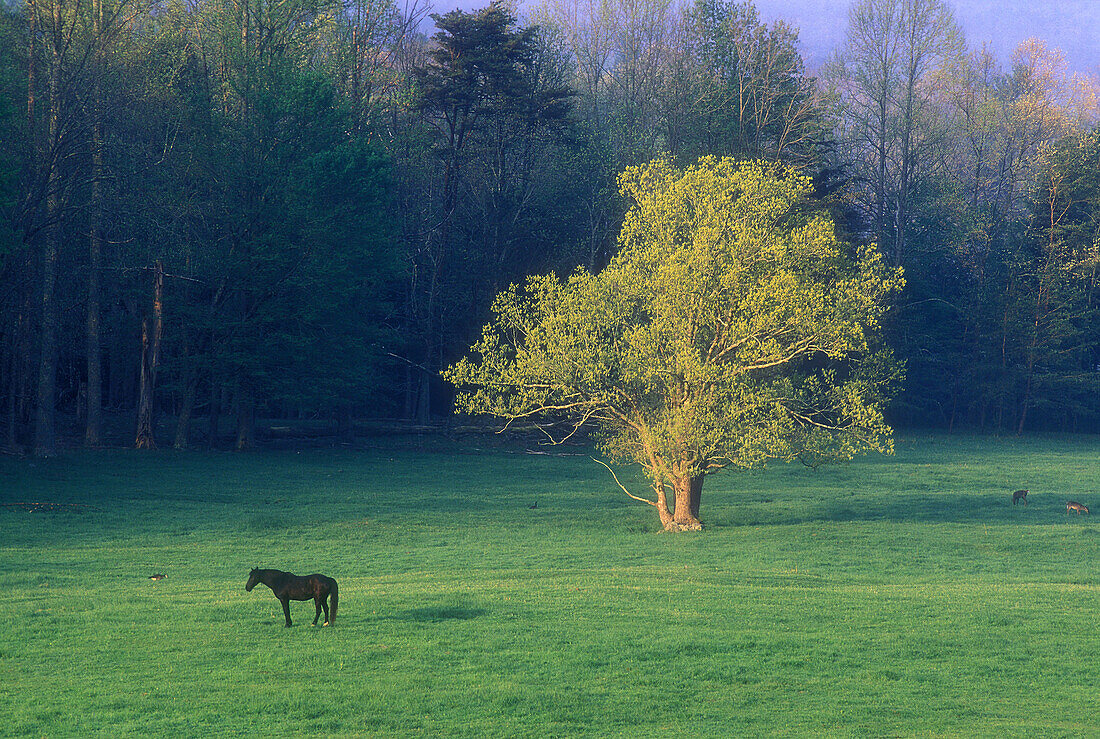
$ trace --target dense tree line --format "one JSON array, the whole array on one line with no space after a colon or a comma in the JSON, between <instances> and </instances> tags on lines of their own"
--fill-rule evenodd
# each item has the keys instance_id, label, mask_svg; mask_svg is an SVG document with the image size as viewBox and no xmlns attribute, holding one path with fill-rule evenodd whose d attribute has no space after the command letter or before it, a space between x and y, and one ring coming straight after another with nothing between
<instances>
[{"instance_id":1,"label":"dense tree line","mask_svg":"<svg viewBox=\"0 0 1100 739\"><path fill-rule=\"evenodd\" d=\"M1090 216L1100 192L1089 188L1089 148L1097 118L1096 83L1069 73L1060 54L1033 38L1017 48L1008 71L1001 68L986 48L967 52L948 5L942 0L861 0L852 6L847 43L822 75L830 98L840 164L851 179L850 195L866 237L875 239L891 260L906 269L907 290L892 316L892 345L908 362L906 389L894 411L898 421L1018 432L1033 428L1100 431L1100 344L1092 311L1097 299L1097 222Z\"/></svg>"},{"instance_id":2,"label":"dense tree line","mask_svg":"<svg viewBox=\"0 0 1100 739\"><path fill-rule=\"evenodd\" d=\"M426 34L428 7L389 0L24 0L0 12L0 413L4 445L52 454L62 433L94 447L108 440L103 411L124 419L136 445L254 444L257 418L310 418L345 427L354 417L428 419L450 412L451 392L438 375L475 341L496 294L530 274L602 269L610 260L627 206L615 182L622 170L661 157L687 165L704 155L770 160L812 179L814 196L843 224L851 240L877 243L890 265L903 267L907 284L884 321L891 345L907 365L904 391L890 413L896 422L1004 431L1100 428L1097 219L1100 194L1095 92L1037 40L1021 46L1006 70L985 50L969 50L943 0L855 0L846 44L815 77L802 64L796 28L762 21L752 4L711 0L545 0L519 9L497 2L477 11L435 15L435 35Z\"/></svg>"}]
</instances>

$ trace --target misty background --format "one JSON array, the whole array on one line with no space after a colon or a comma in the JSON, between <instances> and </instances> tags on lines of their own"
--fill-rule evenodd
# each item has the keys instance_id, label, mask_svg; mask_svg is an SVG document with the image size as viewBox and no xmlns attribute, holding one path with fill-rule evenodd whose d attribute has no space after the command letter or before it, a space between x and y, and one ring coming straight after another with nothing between
<instances>
[{"instance_id":1,"label":"misty background","mask_svg":"<svg viewBox=\"0 0 1100 739\"><path fill-rule=\"evenodd\" d=\"M987 43L1002 63L1007 64L1019 43L1031 37L1043 38L1049 48L1058 48L1064 52L1070 69L1082 72L1100 72L1100 46L1097 42L1097 34L1100 30L1100 3L1095 0L961 0L953 3L957 20L965 32L968 45L975 50ZM763 20L769 22L781 18L798 29L803 54L808 68L814 71L844 40L851 0L753 0ZM455 8L469 11L487 5L489 0L435 0L432 12L441 14ZM521 12L530 4L521 2Z\"/></svg>"},{"instance_id":2,"label":"misty background","mask_svg":"<svg viewBox=\"0 0 1100 739\"><path fill-rule=\"evenodd\" d=\"M812 178L815 202L853 244L874 246L907 281L883 326L882 344L907 363L904 380L889 388L891 425L1011 433L1054 431L1100 433L1100 54L1090 43L1100 24L1100 3L1075 1L860 0L861 14L850 28L851 0L638 0L435 0L470 3L457 14L436 6L434 37L425 0L258 0L248 3L109 0L125 12L103 15L99 0L0 0L0 449L51 457L61 444L247 448L272 440L350 436L385 429L444 429L455 420L456 387L440 373L470 355L499 295L533 275L597 273L616 255L631 198L620 189L620 175L660 158L684 167L704 157L763 160ZM878 18L906 6L897 23Z\"/></svg>"}]
</instances>

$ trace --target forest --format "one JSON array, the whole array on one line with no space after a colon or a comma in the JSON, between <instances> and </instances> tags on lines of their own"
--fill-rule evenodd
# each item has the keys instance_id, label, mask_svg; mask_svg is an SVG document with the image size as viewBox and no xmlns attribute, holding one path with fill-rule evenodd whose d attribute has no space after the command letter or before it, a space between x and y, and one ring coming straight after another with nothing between
<instances>
[{"instance_id":1,"label":"forest","mask_svg":"<svg viewBox=\"0 0 1100 739\"><path fill-rule=\"evenodd\" d=\"M629 200L618 188L620 172L658 159L687 167L704 155L762 161L810 179L816 205L829 211L851 245L876 244L886 265L902 268L905 282L882 321L885 337L906 375L886 414L891 425L1014 434L1032 431L1100 432L1100 83L1069 69L1060 53L1037 38L1024 42L1006 62L966 41L946 0L853 0L845 41L819 69L806 68L795 27L763 21L750 1L702 0L538 0L437 14L418 0L11 0L0 9L0 441L0 447L51 456L64 444L249 448L271 418L319 422L344 430L365 419L429 423L452 417L455 391L440 376L478 340L496 295L532 275L602 269L615 254ZM111 420L123 419L125 439L111 436Z\"/></svg>"}]
</instances>

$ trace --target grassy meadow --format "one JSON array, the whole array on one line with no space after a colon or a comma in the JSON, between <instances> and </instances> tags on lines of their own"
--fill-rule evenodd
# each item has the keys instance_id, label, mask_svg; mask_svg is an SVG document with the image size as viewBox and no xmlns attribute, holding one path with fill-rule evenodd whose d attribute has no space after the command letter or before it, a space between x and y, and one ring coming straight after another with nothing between
<instances>
[{"instance_id":1,"label":"grassy meadow","mask_svg":"<svg viewBox=\"0 0 1100 739\"><path fill-rule=\"evenodd\" d=\"M586 457L532 455L479 441L376 444L365 448L255 453L71 452L52 460L0 459L0 711L0 736L112 735L534 736L1100 736L1100 519L1100 440L1095 437L992 438L902 435L895 455L815 471L794 465L709 478L702 500L703 533L663 535L651 508L626 499L605 470ZM340 583L340 608L333 628L312 628L313 603L292 603L293 629L283 629L280 604L266 587L243 591L251 566L333 575ZM1069 497L1093 507L1094 517L1066 516ZM1030 487L1030 506L1011 506L1011 491ZM642 492L641 478L629 471L619 478ZM55 503L33 511L11 504Z\"/></svg>"}]
</instances>

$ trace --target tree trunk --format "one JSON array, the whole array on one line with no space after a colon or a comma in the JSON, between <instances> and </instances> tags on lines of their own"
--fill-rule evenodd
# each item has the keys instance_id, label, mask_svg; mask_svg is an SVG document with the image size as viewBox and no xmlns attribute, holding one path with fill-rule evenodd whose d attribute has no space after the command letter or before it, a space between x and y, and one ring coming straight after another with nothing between
<instances>
[{"instance_id":1,"label":"tree trunk","mask_svg":"<svg viewBox=\"0 0 1100 739\"><path fill-rule=\"evenodd\" d=\"M7 341L5 347L7 372L6 403L7 419L5 448L12 450L17 449L17 419L18 407L17 400L19 389L19 379L22 369L18 348L20 340L22 316L12 318L11 331L6 331L4 337Z\"/></svg>"},{"instance_id":2,"label":"tree trunk","mask_svg":"<svg viewBox=\"0 0 1100 739\"><path fill-rule=\"evenodd\" d=\"M656 496L656 508L663 527L669 531L674 531L673 519L674 517L668 506L667 496L663 480L655 483L654 487Z\"/></svg>"},{"instance_id":3,"label":"tree trunk","mask_svg":"<svg viewBox=\"0 0 1100 739\"><path fill-rule=\"evenodd\" d=\"M102 187L103 167L103 138L101 77L103 72L100 35L102 30L102 0L93 0L93 30L97 43L97 58L92 107L93 117L91 151L92 174L90 213L88 299L86 334L87 368L87 411L85 431L85 446L98 447L101 443L102 370L100 343L100 277L103 247L102 224L103 200Z\"/></svg>"},{"instance_id":4,"label":"tree trunk","mask_svg":"<svg viewBox=\"0 0 1100 739\"><path fill-rule=\"evenodd\" d=\"M87 410L85 432L85 445L89 447L99 447L102 441L102 356L100 342L100 284L99 275L102 259L102 238L99 232L99 222L98 213L93 205L93 223L89 249L91 261L89 269L87 322L86 329L87 375ZM99 196L94 191L92 199L97 200ZM98 186L93 185L93 191L98 190Z\"/></svg>"},{"instance_id":5,"label":"tree trunk","mask_svg":"<svg viewBox=\"0 0 1100 739\"><path fill-rule=\"evenodd\" d=\"M211 386L210 403L209 407L208 424L207 444L209 449L215 449L217 444L221 406L221 393L222 389L218 383L215 375L212 370L210 380Z\"/></svg>"},{"instance_id":6,"label":"tree trunk","mask_svg":"<svg viewBox=\"0 0 1100 739\"><path fill-rule=\"evenodd\" d=\"M235 445L236 451L246 451L255 448L255 404L250 390L242 381L238 388L236 403L237 407L237 432Z\"/></svg>"},{"instance_id":7,"label":"tree trunk","mask_svg":"<svg viewBox=\"0 0 1100 739\"><path fill-rule=\"evenodd\" d=\"M11 373L9 386L7 439L9 449L18 449L18 415L22 410L19 403L24 371L24 363L20 361L18 349L22 343L24 324L24 315L29 315L29 311L25 314L21 313L16 319L16 328L12 343ZM31 150L35 155L41 155L37 146L35 105L36 101L36 61L37 55L35 42L38 36L38 8L35 0L29 0L27 7L29 30L27 37L28 42L27 93L27 132L32 145ZM30 266L29 257L24 257L23 262L26 267ZM33 269L26 268L26 274L33 274Z\"/></svg>"},{"instance_id":8,"label":"tree trunk","mask_svg":"<svg viewBox=\"0 0 1100 739\"><path fill-rule=\"evenodd\" d=\"M680 477L672 479L675 496L675 510L670 521L663 521L666 531L700 531L703 527L698 517L698 513L704 476L699 475L694 477Z\"/></svg>"},{"instance_id":9,"label":"tree trunk","mask_svg":"<svg viewBox=\"0 0 1100 739\"><path fill-rule=\"evenodd\" d=\"M430 409L431 405L430 394L430 377L425 373L421 373L419 383L416 416L417 423L421 425L426 425L430 423Z\"/></svg>"},{"instance_id":10,"label":"tree trunk","mask_svg":"<svg viewBox=\"0 0 1100 739\"><path fill-rule=\"evenodd\" d=\"M690 512L696 520L700 520L700 513L701 495L704 479L704 475L699 475L690 479Z\"/></svg>"},{"instance_id":11,"label":"tree trunk","mask_svg":"<svg viewBox=\"0 0 1100 739\"><path fill-rule=\"evenodd\" d=\"M142 337L142 356L140 380L138 419L136 438L136 449L155 449L155 388L163 321L163 285L164 275L162 263L158 260L155 264L154 273L154 289L153 312L143 320Z\"/></svg>"},{"instance_id":12,"label":"tree trunk","mask_svg":"<svg viewBox=\"0 0 1100 739\"><path fill-rule=\"evenodd\" d=\"M188 448L189 444L189 432L191 419L197 394L199 373L194 369L190 369L185 384L185 394L178 415L174 445L174 449L181 450Z\"/></svg>"},{"instance_id":13,"label":"tree trunk","mask_svg":"<svg viewBox=\"0 0 1100 739\"><path fill-rule=\"evenodd\" d=\"M56 455L56 373L58 342L59 309L55 293L59 266L61 199L60 154L59 149L61 104L60 81L61 50L56 40L52 49L52 61L49 71L49 134L44 165L47 169L46 216L47 222L43 246L41 303L42 311L34 454L41 457ZM53 8L53 32L56 38L61 32L61 2L55 2Z\"/></svg>"}]
</instances>

